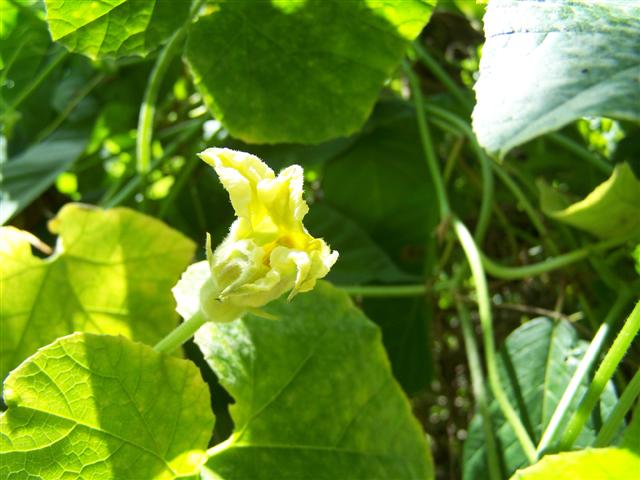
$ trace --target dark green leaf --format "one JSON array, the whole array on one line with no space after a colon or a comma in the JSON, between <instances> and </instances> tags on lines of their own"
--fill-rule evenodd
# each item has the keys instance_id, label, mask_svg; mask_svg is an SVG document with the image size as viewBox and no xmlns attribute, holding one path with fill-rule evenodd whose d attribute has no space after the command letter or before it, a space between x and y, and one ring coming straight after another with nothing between
<instances>
[{"instance_id":1,"label":"dark green leaf","mask_svg":"<svg viewBox=\"0 0 640 480\"><path fill-rule=\"evenodd\" d=\"M398 65L409 42L418 35L429 18L435 2L431 0L406 0L399 3L356 0L349 1L309 0L303 2L292 0L249 0L221 3L191 26L186 56L196 83L207 105L232 135L250 143L296 142L313 143L351 134L361 128L370 113L384 82Z\"/></svg>"},{"instance_id":2,"label":"dark green leaf","mask_svg":"<svg viewBox=\"0 0 640 480\"><path fill-rule=\"evenodd\" d=\"M364 229L375 243L383 247L397 264L411 272L422 273L425 245L434 239L433 235L438 221L438 210L432 183L425 164L417 129L415 117L410 110L403 115L391 117L389 121L380 123L368 133L359 138L350 149L326 163L322 181L323 201Z\"/></svg>"},{"instance_id":3,"label":"dark green leaf","mask_svg":"<svg viewBox=\"0 0 640 480\"><path fill-rule=\"evenodd\" d=\"M41 67L51 43L44 20L42 18L42 11L24 0L3 0L0 4L0 106L5 106L12 103L23 91ZM7 113L2 107L2 114Z\"/></svg>"},{"instance_id":4,"label":"dark green leaf","mask_svg":"<svg viewBox=\"0 0 640 480\"><path fill-rule=\"evenodd\" d=\"M431 327L433 316L432 308L423 297L413 298L364 298L362 303L364 312L381 327L384 345L389 357L394 374L407 394L412 395L422 391L431 381L433 374Z\"/></svg>"},{"instance_id":5,"label":"dark green leaf","mask_svg":"<svg viewBox=\"0 0 640 480\"><path fill-rule=\"evenodd\" d=\"M340 252L340 261L334 266L329 274L328 279L339 284L365 284L376 281L383 282L407 282L416 281L417 276L410 275L400 270L381 247L371 240L367 233L347 218L332 208L323 204L315 204L305 219L305 223L314 236L323 237L332 247Z\"/></svg>"}]
</instances>

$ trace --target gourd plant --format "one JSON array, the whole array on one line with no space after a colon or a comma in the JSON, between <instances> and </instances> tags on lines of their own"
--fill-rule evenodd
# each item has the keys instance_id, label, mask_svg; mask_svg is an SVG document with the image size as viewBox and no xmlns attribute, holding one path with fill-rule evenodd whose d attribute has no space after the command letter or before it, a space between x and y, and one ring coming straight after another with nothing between
<instances>
[{"instance_id":1,"label":"gourd plant","mask_svg":"<svg viewBox=\"0 0 640 480\"><path fill-rule=\"evenodd\" d=\"M54 0L0 0L1 197L0 232L0 367L4 410L0 417L0 470L2 478L201 479L538 478L631 478L640 466L639 354L636 337L640 325L640 183L637 164L640 111L640 5L637 1L491 0L486 5L464 0L342 0L116 0L89 2ZM440 419L462 418L462 429L450 422L442 435ZM456 24L474 39L482 21L485 38L468 41Z\"/></svg>"}]
</instances>

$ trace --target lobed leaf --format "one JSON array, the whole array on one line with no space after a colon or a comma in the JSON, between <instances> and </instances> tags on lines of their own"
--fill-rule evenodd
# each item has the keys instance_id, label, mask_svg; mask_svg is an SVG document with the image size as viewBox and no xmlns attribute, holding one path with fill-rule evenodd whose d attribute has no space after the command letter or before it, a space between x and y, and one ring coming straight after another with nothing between
<instances>
[{"instance_id":1,"label":"lobed leaf","mask_svg":"<svg viewBox=\"0 0 640 480\"><path fill-rule=\"evenodd\" d=\"M237 402L230 407L235 427L232 438L213 448L202 476L206 479L296 479L312 477L316 479L356 478L433 479L434 471L425 436L412 414L408 403L392 375L380 338L380 331L352 304L347 296L324 282L319 282L315 290L298 296L292 301L278 300L267 307L268 313L276 316L278 320L267 320L249 316L240 321L224 324L206 324L196 333L196 342L223 385Z\"/></svg>"},{"instance_id":2,"label":"lobed leaf","mask_svg":"<svg viewBox=\"0 0 640 480\"><path fill-rule=\"evenodd\" d=\"M74 331L125 335L130 338L148 343L155 343L175 327L176 321L171 288L192 257L195 247L190 240L156 220L124 208L105 211L77 204L67 204L50 224L51 232L60 234L55 254L47 259L38 258L31 253L29 243L11 227L3 228L0 238L0 287L2 291L0 306L0 377L4 378L8 372L40 347Z\"/></svg>"},{"instance_id":3,"label":"lobed leaf","mask_svg":"<svg viewBox=\"0 0 640 480\"><path fill-rule=\"evenodd\" d=\"M480 64L480 75L475 87L477 102L473 115L473 126L480 143L489 150L503 155L512 148L542 134L555 130L583 116L601 116L640 121L640 3L633 1L603 0L578 2L571 0L490 0L484 20L486 40Z\"/></svg>"},{"instance_id":4,"label":"lobed leaf","mask_svg":"<svg viewBox=\"0 0 640 480\"><path fill-rule=\"evenodd\" d=\"M213 428L214 418L210 408L209 390L196 367L190 362L156 353L148 346L130 341L122 337L75 333L41 349L12 372L4 383L4 398L8 408L0 417L0 474L1 478L54 480L66 478L122 479L127 478L167 480L196 474L206 459L205 451Z\"/></svg>"},{"instance_id":5,"label":"lobed leaf","mask_svg":"<svg viewBox=\"0 0 640 480\"><path fill-rule=\"evenodd\" d=\"M191 26L186 51L186 58L197 86L212 113L236 137L251 143L270 143L283 142L316 143L336 137L346 136L358 130L369 116L383 84L400 62L407 46L420 32L429 19L435 0L407 0L400 2L381 0L357 0L347 1L325 0L247 0L221 3Z\"/></svg>"}]
</instances>

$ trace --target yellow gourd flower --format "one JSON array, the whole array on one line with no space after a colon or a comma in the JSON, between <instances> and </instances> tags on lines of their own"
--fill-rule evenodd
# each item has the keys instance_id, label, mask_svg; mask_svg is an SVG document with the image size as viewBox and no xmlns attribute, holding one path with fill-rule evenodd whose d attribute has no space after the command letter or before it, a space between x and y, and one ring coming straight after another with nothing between
<instances>
[{"instance_id":1,"label":"yellow gourd flower","mask_svg":"<svg viewBox=\"0 0 640 480\"><path fill-rule=\"evenodd\" d=\"M255 155L224 148L209 148L198 155L214 168L229 196L237 217L227 236L215 250L211 251L210 238L207 239L207 259L211 277L205 291L201 292L201 303L215 307L212 300L238 311L258 308L288 292L291 299L297 293L311 290L318 279L325 276L338 258L338 252L333 250L321 239L315 238L307 231L302 222L309 209L303 198L303 169L297 165L288 166L277 175Z\"/></svg>"}]
</instances>

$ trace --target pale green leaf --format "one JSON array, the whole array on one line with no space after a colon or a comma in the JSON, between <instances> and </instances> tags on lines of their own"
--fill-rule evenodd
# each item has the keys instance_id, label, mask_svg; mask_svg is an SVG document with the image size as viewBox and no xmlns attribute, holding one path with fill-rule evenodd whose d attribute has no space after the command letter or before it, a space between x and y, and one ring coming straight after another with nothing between
<instances>
[{"instance_id":1,"label":"pale green leaf","mask_svg":"<svg viewBox=\"0 0 640 480\"><path fill-rule=\"evenodd\" d=\"M518 412L535 443L539 441L549 421L587 346L587 342L580 340L574 327L566 321L555 321L545 318L538 318L524 324L508 336L498 358L499 376L511 403ZM510 476L517 469L528 465L528 459L522 450L512 429L505 421L494 399L490 404L494 431L496 432L506 476ZM489 477L486 461L485 439L480 416L476 415L470 424L468 437L464 445L464 480L472 480ZM577 447L589 445L595 438L594 418L598 415L606 419L617 400L613 387L610 383L601 397L600 408L587 424L576 442ZM575 410L579 400L584 394L590 382L589 378L585 378L578 389L576 396L567 410L569 416Z\"/></svg>"},{"instance_id":2,"label":"pale green leaf","mask_svg":"<svg viewBox=\"0 0 640 480\"><path fill-rule=\"evenodd\" d=\"M153 344L174 328L176 324L171 288L192 257L194 250L194 243L157 220L124 208L105 211L76 204L67 204L50 224L51 232L60 234L55 253L45 260L31 254L29 243L14 228L4 227L0 236L0 284L2 295L0 306L0 378L4 376L38 348L61 336L77 331L124 335L135 340Z\"/></svg>"},{"instance_id":3,"label":"pale green leaf","mask_svg":"<svg viewBox=\"0 0 640 480\"><path fill-rule=\"evenodd\" d=\"M118 57L134 55L144 56L170 37L187 19L191 2L187 0L100 0L75 2L64 0L45 0L47 11L47 19L52 39L59 42L72 52L81 53L93 59L101 57Z\"/></svg>"},{"instance_id":4,"label":"pale green leaf","mask_svg":"<svg viewBox=\"0 0 640 480\"><path fill-rule=\"evenodd\" d=\"M380 332L351 302L348 297L325 282L320 282L314 291L298 295L293 301L278 300L267 307L268 314L277 316L275 321L250 316L228 324L207 324L196 333L196 342L223 385L235 399L231 412L235 427L232 438L214 448L202 476L206 479L244 480L299 479L433 479L433 467L425 434L411 413L410 405L392 376L380 337Z\"/></svg>"},{"instance_id":5,"label":"pale green leaf","mask_svg":"<svg viewBox=\"0 0 640 480\"><path fill-rule=\"evenodd\" d=\"M605 0L591 1L557 0L490 0L484 20L486 40L483 48L479 79L475 86L477 103L473 116L474 129L481 144L489 150L504 154L513 147L544 133L555 130L583 116L601 116L640 121L640 3L636 1Z\"/></svg>"},{"instance_id":6,"label":"pale green leaf","mask_svg":"<svg viewBox=\"0 0 640 480\"><path fill-rule=\"evenodd\" d=\"M626 162L616 166L611 177L597 187L581 201L571 204L560 194L544 183L539 183L541 208L545 214L557 220L588 232L601 238L614 238L640 231L640 181L635 176L631 168Z\"/></svg>"},{"instance_id":7,"label":"pale green leaf","mask_svg":"<svg viewBox=\"0 0 640 480\"><path fill-rule=\"evenodd\" d=\"M65 171L83 152L88 140L88 135L81 130L79 131L63 131L55 133L48 139L41 143L34 145L15 157L6 162L0 164L0 181L2 185L0 192L0 224L4 224L28 205L54 183L59 174Z\"/></svg>"},{"instance_id":8,"label":"pale green leaf","mask_svg":"<svg viewBox=\"0 0 640 480\"><path fill-rule=\"evenodd\" d=\"M546 480L550 479L559 480L630 480L637 478L637 474L640 470L640 457L628 450L615 448L606 448L602 449L589 449L546 456L536 464L528 468L518 471L511 480Z\"/></svg>"},{"instance_id":9,"label":"pale green leaf","mask_svg":"<svg viewBox=\"0 0 640 480\"><path fill-rule=\"evenodd\" d=\"M277 1L247 0L221 3L190 27L186 54L195 82L207 105L233 136L252 143L269 143L284 142L315 143L353 133L361 127L369 115L384 83L398 65L409 42L418 35L429 18L435 0L406 0L402 2L383 0L355 0L347 1L325 0L283 0Z\"/></svg>"},{"instance_id":10,"label":"pale green leaf","mask_svg":"<svg viewBox=\"0 0 640 480\"><path fill-rule=\"evenodd\" d=\"M214 418L210 408L209 391L198 370L191 362L159 354L144 344L131 342L123 337L75 333L41 349L12 372L4 383L4 399L9 409L0 417L0 477L6 479L37 479L47 480L70 479L172 479L196 474L206 459L205 451L213 428Z\"/></svg>"}]
</instances>

